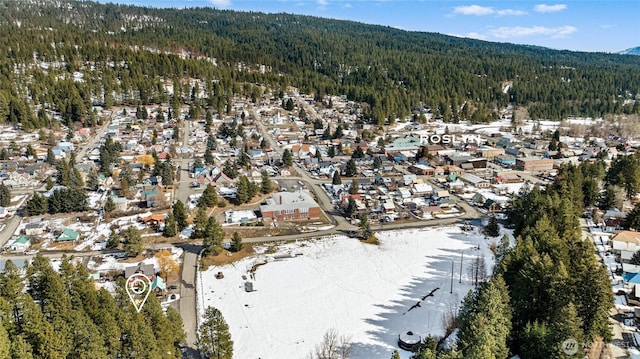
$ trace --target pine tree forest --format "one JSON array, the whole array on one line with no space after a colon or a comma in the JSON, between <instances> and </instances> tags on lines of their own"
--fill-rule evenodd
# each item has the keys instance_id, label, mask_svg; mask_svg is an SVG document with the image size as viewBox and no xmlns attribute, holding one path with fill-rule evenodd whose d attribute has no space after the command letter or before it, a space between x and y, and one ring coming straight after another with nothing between
<instances>
[{"instance_id":1,"label":"pine tree forest","mask_svg":"<svg viewBox=\"0 0 640 359\"><path fill-rule=\"evenodd\" d=\"M597 117L606 114L640 113L638 101L624 102L635 97L640 89L640 59L632 56L562 51L506 44L496 44L429 33L409 32L385 27L287 14L268 15L200 8L162 9L63 0L58 3L46 1L0 1L0 120L27 130L57 126L52 114L59 114L63 125L92 127L98 123L91 113L92 106L172 104L192 103L192 114L200 113L202 106L220 112L228 108L230 98L238 94L255 99L267 88L277 91L293 86L322 100L326 94L342 95L361 104L361 121L379 125L427 109L447 121L487 122L498 118L500 110L508 104L527 109L532 118L558 120L571 116ZM188 79L201 79L206 103L194 103Z\"/></svg>"},{"instance_id":2,"label":"pine tree forest","mask_svg":"<svg viewBox=\"0 0 640 359\"><path fill-rule=\"evenodd\" d=\"M104 358L155 359L182 358L178 345L184 338L181 317L175 309L169 308L165 314L155 296L150 296L140 312L136 311L124 289L124 279L117 283L115 296L103 289L96 290L84 265L75 265L72 259L64 256L57 272L46 257L38 255L24 268L19 268L8 260L4 271L0 276L0 358L76 358L97 359Z\"/></svg>"}]
</instances>

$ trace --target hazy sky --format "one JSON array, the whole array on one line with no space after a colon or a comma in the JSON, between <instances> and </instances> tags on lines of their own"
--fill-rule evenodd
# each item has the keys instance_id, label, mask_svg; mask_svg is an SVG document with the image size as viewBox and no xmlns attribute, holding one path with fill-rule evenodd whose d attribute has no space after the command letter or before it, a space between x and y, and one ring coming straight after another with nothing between
<instances>
[{"instance_id":1,"label":"hazy sky","mask_svg":"<svg viewBox=\"0 0 640 359\"><path fill-rule=\"evenodd\" d=\"M536 45L557 49L588 51L616 52L632 47L640 46L640 0L575 0L555 2L519 1L381 0L376 1L362 0L148 0L110 0L114 2L161 7L185 7L206 6L224 9L273 13L282 12L356 21L390 26L406 30L432 32L481 39L489 41Z\"/></svg>"}]
</instances>

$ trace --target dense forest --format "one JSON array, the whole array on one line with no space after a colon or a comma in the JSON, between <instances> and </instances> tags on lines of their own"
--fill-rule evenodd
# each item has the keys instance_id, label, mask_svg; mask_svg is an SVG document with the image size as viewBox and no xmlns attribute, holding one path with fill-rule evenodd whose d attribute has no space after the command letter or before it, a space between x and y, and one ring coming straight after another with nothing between
<instances>
[{"instance_id":1,"label":"dense forest","mask_svg":"<svg viewBox=\"0 0 640 359\"><path fill-rule=\"evenodd\" d=\"M297 15L223 11L208 8L160 9L87 2L34 0L17 2L0 0L0 114L0 120L29 129L53 125L55 113L65 125L90 126L97 122L91 111L91 105L111 106L115 104L144 105L170 102L174 106L196 99L203 93L201 106L222 112L227 106L230 98L239 95L256 100L268 89L279 92L291 85L321 101L327 94L344 95L362 105L362 120L378 124L427 110L447 121L467 120L484 122L498 117L507 104L525 108L532 118L560 119L570 116L600 116L610 113L640 113L640 105L635 100L640 91L640 56L559 51L536 47L487 42L422 32L409 32L386 27ZM201 79L202 87L196 89L187 79Z\"/></svg>"},{"instance_id":2,"label":"dense forest","mask_svg":"<svg viewBox=\"0 0 640 359\"><path fill-rule=\"evenodd\" d=\"M0 274L0 358L28 359L39 358L85 358L89 359L108 358L152 359L180 358L182 354L177 344L184 339L181 317L172 307L164 314L159 302L152 294L138 314L124 290L124 279L116 285L115 296L103 289L96 290L84 265L75 266L69 258L63 257L58 273L46 257L38 255L23 271L7 260L4 272Z\"/></svg>"},{"instance_id":3,"label":"dense forest","mask_svg":"<svg viewBox=\"0 0 640 359\"><path fill-rule=\"evenodd\" d=\"M595 249L591 242L583 240L578 220L585 204L592 205L593 188L590 181L603 181L605 175L603 163L583 163L579 166L568 166L561 169L556 182L547 187L525 190L513 199L508 211L509 223L515 225L516 246L510 246L508 240L502 240L496 251L496 265L493 276L465 298L458 320L458 352L444 354L439 357L488 358L504 358L517 353L521 358L583 358L585 346L612 339L608 320L609 310L614 306L608 271L594 255ZM580 347L574 354L565 352L563 342L573 339ZM425 349L417 358L436 358Z\"/></svg>"}]
</instances>

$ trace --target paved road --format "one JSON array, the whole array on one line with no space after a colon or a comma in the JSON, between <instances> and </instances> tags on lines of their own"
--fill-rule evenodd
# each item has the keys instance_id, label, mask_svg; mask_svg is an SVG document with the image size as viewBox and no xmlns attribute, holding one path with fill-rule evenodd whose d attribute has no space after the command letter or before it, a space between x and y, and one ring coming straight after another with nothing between
<instances>
[{"instance_id":1,"label":"paved road","mask_svg":"<svg viewBox=\"0 0 640 359\"><path fill-rule=\"evenodd\" d=\"M95 134L90 137L88 141L79 148L76 153L76 157L78 161L82 161L87 152L91 149L94 148L101 138L103 138L107 131L109 125L111 121L112 115L109 119L105 119L103 126L99 128L97 128Z\"/></svg>"},{"instance_id":2,"label":"paved road","mask_svg":"<svg viewBox=\"0 0 640 359\"><path fill-rule=\"evenodd\" d=\"M337 226L336 228L342 230L352 230L356 228L348 222L342 215L337 215L334 212L334 205L332 200L320 186L326 182L310 177L306 170L294 163L294 167L300 176L294 177L288 177L285 179L299 179L308 184L308 187L315 196L319 205L323 211L331 221L331 222ZM254 108L251 109L256 120L257 127L261 134L269 143L270 147L281 155L284 151L281 145L278 144L270 133L266 129L258 111Z\"/></svg>"},{"instance_id":3,"label":"paved road","mask_svg":"<svg viewBox=\"0 0 640 359\"><path fill-rule=\"evenodd\" d=\"M194 348L197 346L197 317L196 296L197 292L195 287L196 283L197 266L199 254L203 247L188 244L179 246L184 249L183 264L181 270L181 284L180 293L181 295L179 303L180 312L183 322L183 327L187 336L186 341L187 346Z\"/></svg>"},{"instance_id":4,"label":"paved road","mask_svg":"<svg viewBox=\"0 0 640 359\"><path fill-rule=\"evenodd\" d=\"M5 227L0 233L0 248L4 246L15 232L22 220L22 217L18 215L14 215L14 216L4 221Z\"/></svg>"}]
</instances>

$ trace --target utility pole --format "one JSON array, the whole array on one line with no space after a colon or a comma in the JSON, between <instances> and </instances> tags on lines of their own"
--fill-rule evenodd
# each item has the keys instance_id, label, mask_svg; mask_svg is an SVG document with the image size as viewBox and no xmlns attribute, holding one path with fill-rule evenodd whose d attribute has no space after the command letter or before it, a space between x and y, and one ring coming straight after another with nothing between
<instances>
[{"instance_id":1,"label":"utility pole","mask_svg":"<svg viewBox=\"0 0 640 359\"><path fill-rule=\"evenodd\" d=\"M461 253L460 270L460 274L459 274L460 276L459 283L461 283L462 272L463 264L463 252L464 254L463 250Z\"/></svg>"},{"instance_id":2,"label":"utility pole","mask_svg":"<svg viewBox=\"0 0 640 359\"><path fill-rule=\"evenodd\" d=\"M454 261L452 261L451 279L450 290L450 294L454 293L453 292L453 282L454 266Z\"/></svg>"}]
</instances>

